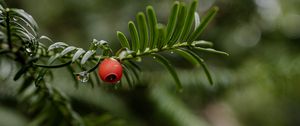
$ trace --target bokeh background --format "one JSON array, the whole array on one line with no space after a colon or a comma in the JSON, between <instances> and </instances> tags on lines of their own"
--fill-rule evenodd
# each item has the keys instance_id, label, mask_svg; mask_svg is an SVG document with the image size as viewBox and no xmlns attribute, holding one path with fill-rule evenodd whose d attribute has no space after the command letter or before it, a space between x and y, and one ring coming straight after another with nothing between
<instances>
[{"instance_id":1,"label":"bokeh background","mask_svg":"<svg viewBox=\"0 0 300 126\"><path fill-rule=\"evenodd\" d=\"M143 69L141 86L129 91L107 91L100 87L91 88L88 84L83 84L77 89L73 86L74 80L64 69L56 69L53 83L67 94L72 100L73 107L82 117L87 124L92 125L145 125L226 126L300 126L300 120L300 18L300 0L200 0L197 10L202 16L211 6L218 6L220 10L216 17L202 35L202 39L214 42L214 48L227 52L231 55L227 57L211 54L201 53L200 55L205 59L216 83L210 86L201 68L194 68L185 60L174 54L166 54L176 67L184 88L183 93L175 93L174 83L169 74L160 66L147 58L140 63ZM34 17L40 26L40 34L48 36L55 41L63 41L79 47L87 48L92 39L105 40L116 50L120 47L116 34L117 29L127 34L127 21L134 20L136 12L145 11L146 5L153 5L157 13L159 22L166 23L173 0L52 0L5 0L10 7L22 8ZM6 73L10 67L1 67L0 104L0 126L19 126L28 124L30 120L22 110L22 106L19 102L15 92L18 87L18 83L5 78L12 75Z\"/></svg>"}]
</instances>

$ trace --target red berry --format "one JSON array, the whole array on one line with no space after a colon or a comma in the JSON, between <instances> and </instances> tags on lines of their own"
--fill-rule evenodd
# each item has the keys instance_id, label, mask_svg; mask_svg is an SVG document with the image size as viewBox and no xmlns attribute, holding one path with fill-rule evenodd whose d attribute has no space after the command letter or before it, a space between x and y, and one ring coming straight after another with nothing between
<instances>
[{"instance_id":1,"label":"red berry","mask_svg":"<svg viewBox=\"0 0 300 126\"><path fill-rule=\"evenodd\" d=\"M98 71L98 73L100 77L104 82L115 83L119 81L121 79L122 75L122 66L119 61L115 60L117 59L109 58L107 58L103 60L99 66Z\"/></svg>"}]
</instances>

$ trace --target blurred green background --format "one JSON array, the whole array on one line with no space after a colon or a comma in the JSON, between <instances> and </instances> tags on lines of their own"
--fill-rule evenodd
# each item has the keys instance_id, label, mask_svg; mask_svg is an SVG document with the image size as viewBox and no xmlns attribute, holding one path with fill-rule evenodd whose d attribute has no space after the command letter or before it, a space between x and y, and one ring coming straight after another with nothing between
<instances>
[{"instance_id":1,"label":"blurred green background","mask_svg":"<svg viewBox=\"0 0 300 126\"><path fill-rule=\"evenodd\" d=\"M300 126L300 120L300 31L300 0L200 0L197 11L202 15L212 6L218 6L220 10L216 17L202 35L202 39L214 42L214 48L230 53L229 57L203 53L199 54L206 60L215 82L214 86L210 86L201 68L193 68L188 62L174 54L167 54L169 59L174 63L184 87L183 93L176 93L174 83L169 74L163 68L147 58L140 64L143 69L142 85L131 91L107 91L100 87L91 88L86 84L82 84L77 90L73 85L73 78L63 69L56 69L53 83L71 97L74 109L79 113L87 124L92 125L170 125L237 126ZM116 34L117 29L127 34L127 21L134 20L136 12L143 11L147 5L153 5L157 13L159 22L166 22L173 0L84 0L6 0L9 7L22 8L34 17L40 26L40 35L47 35L55 41L64 41L71 45L87 48L91 39L106 40L116 50L120 47ZM14 126L27 124L31 119L24 114L22 105L18 103L15 91L19 82L13 82L9 79L0 85L0 126ZM1 80L7 76L7 69L1 69Z\"/></svg>"}]
</instances>

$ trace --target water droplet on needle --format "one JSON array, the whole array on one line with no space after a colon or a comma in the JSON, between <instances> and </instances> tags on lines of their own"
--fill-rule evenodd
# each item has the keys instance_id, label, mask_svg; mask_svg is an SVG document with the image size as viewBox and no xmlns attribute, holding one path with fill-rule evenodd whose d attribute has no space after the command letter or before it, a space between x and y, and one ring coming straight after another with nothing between
<instances>
[{"instance_id":1,"label":"water droplet on needle","mask_svg":"<svg viewBox=\"0 0 300 126\"><path fill-rule=\"evenodd\" d=\"M26 53L30 56L34 55L33 54L32 50L29 48L25 48Z\"/></svg>"}]
</instances>

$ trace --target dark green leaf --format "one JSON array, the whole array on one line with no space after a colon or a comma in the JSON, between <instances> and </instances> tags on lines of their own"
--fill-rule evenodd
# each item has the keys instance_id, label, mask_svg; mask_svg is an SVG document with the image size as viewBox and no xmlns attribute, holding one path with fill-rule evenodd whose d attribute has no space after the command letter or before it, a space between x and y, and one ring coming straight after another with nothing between
<instances>
[{"instance_id":1,"label":"dark green leaf","mask_svg":"<svg viewBox=\"0 0 300 126\"><path fill-rule=\"evenodd\" d=\"M140 46L140 50L141 52L145 50L148 45L148 30L145 14L143 12L139 12L137 15L136 19L137 21L138 28L139 34Z\"/></svg>"},{"instance_id":2,"label":"dark green leaf","mask_svg":"<svg viewBox=\"0 0 300 126\"><path fill-rule=\"evenodd\" d=\"M187 13L187 9L184 3L181 3L180 6L179 16L177 18L178 21L177 22L176 28L174 32L174 34L169 44L171 46L175 44L178 40L180 36L183 31L185 20Z\"/></svg>"},{"instance_id":3,"label":"dark green leaf","mask_svg":"<svg viewBox=\"0 0 300 126\"><path fill-rule=\"evenodd\" d=\"M182 86L178 76L174 68L168 60L162 56L157 54L152 54L154 57L155 61L159 62L160 63L165 66L172 76L176 83L177 91L181 92L182 90Z\"/></svg>"},{"instance_id":4,"label":"dark green leaf","mask_svg":"<svg viewBox=\"0 0 300 126\"><path fill-rule=\"evenodd\" d=\"M135 77L137 81L138 84L140 81L140 76L138 75L140 75L139 71L140 73L139 68L137 68L129 62L124 62L124 64L128 69L132 74L133 72L133 74Z\"/></svg>"},{"instance_id":5,"label":"dark green leaf","mask_svg":"<svg viewBox=\"0 0 300 126\"><path fill-rule=\"evenodd\" d=\"M196 66L200 65L199 64L197 59L194 58L196 57L194 57L189 53L183 50L179 49L177 49L173 50L173 51L186 59L191 63Z\"/></svg>"},{"instance_id":6,"label":"dark green leaf","mask_svg":"<svg viewBox=\"0 0 300 126\"><path fill-rule=\"evenodd\" d=\"M140 72L141 72L141 68L134 62L129 60L128 62L136 69Z\"/></svg>"},{"instance_id":7,"label":"dark green leaf","mask_svg":"<svg viewBox=\"0 0 300 126\"><path fill-rule=\"evenodd\" d=\"M166 37L166 33L165 29L162 25L158 25L157 29L159 36L158 34L158 39L156 45L158 46L155 46L159 49L161 49L165 44L164 45Z\"/></svg>"},{"instance_id":8,"label":"dark green leaf","mask_svg":"<svg viewBox=\"0 0 300 126\"><path fill-rule=\"evenodd\" d=\"M156 30L157 24L156 14L152 6L148 6L146 10L148 20L149 30L150 31L149 34L149 45L150 49L155 48L156 45L155 44L156 40L157 42L158 36L158 31Z\"/></svg>"},{"instance_id":9,"label":"dark green leaf","mask_svg":"<svg viewBox=\"0 0 300 126\"><path fill-rule=\"evenodd\" d=\"M117 36L121 44L121 46L126 48L131 49L128 41L126 37L122 32L118 31L117 32Z\"/></svg>"},{"instance_id":10,"label":"dark green leaf","mask_svg":"<svg viewBox=\"0 0 300 126\"><path fill-rule=\"evenodd\" d=\"M181 42L185 42L187 39L189 35L193 24L194 18L194 14L196 10L197 4L198 3L197 0L194 0L191 4L189 8L188 13L186 17L183 31L181 35L180 40Z\"/></svg>"},{"instance_id":11,"label":"dark green leaf","mask_svg":"<svg viewBox=\"0 0 300 126\"><path fill-rule=\"evenodd\" d=\"M219 54L227 56L229 56L229 54L225 52L216 50L211 48L207 48L197 47L193 47L193 49L200 51L202 51L212 53Z\"/></svg>"},{"instance_id":12,"label":"dark green leaf","mask_svg":"<svg viewBox=\"0 0 300 126\"><path fill-rule=\"evenodd\" d=\"M199 37L206 27L210 21L211 21L218 11L219 10L218 7L212 7L214 8L210 9L208 13L206 14L201 22L200 26L196 28L196 30L194 31L189 39L189 42L191 42L197 39L198 37L199 39Z\"/></svg>"},{"instance_id":13,"label":"dark green leaf","mask_svg":"<svg viewBox=\"0 0 300 126\"><path fill-rule=\"evenodd\" d=\"M124 71L123 69L123 73L128 83L129 88L132 88L133 86L132 78L131 77L129 73L129 69L124 65L123 64Z\"/></svg>"},{"instance_id":14,"label":"dark green leaf","mask_svg":"<svg viewBox=\"0 0 300 126\"><path fill-rule=\"evenodd\" d=\"M203 59L198 56L197 54L190 50L185 50L189 53L197 60L204 70L205 73L210 84L213 84L213 80L209 71Z\"/></svg>"},{"instance_id":15,"label":"dark green leaf","mask_svg":"<svg viewBox=\"0 0 300 126\"><path fill-rule=\"evenodd\" d=\"M208 41L201 40L199 41L195 41L191 43L192 46L199 47L197 46L204 47L212 47L213 45L213 43Z\"/></svg>"},{"instance_id":16,"label":"dark green leaf","mask_svg":"<svg viewBox=\"0 0 300 126\"><path fill-rule=\"evenodd\" d=\"M175 1L171 10L171 14L168 21L167 26L167 36L166 40L168 43L171 39L173 35L174 31L176 27L177 19L179 12L180 6L179 8L179 3L177 0L176 3Z\"/></svg>"},{"instance_id":17,"label":"dark green leaf","mask_svg":"<svg viewBox=\"0 0 300 126\"><path fill-rule=\"evenodd\" d=\"M135 25L134 22L130 21L128 24L129 29L131 38L131 43L132 41L131 45L133 50L137 52L138 52L138 51L140 47L139 36Z\"/></svg>"}]
</instances>

